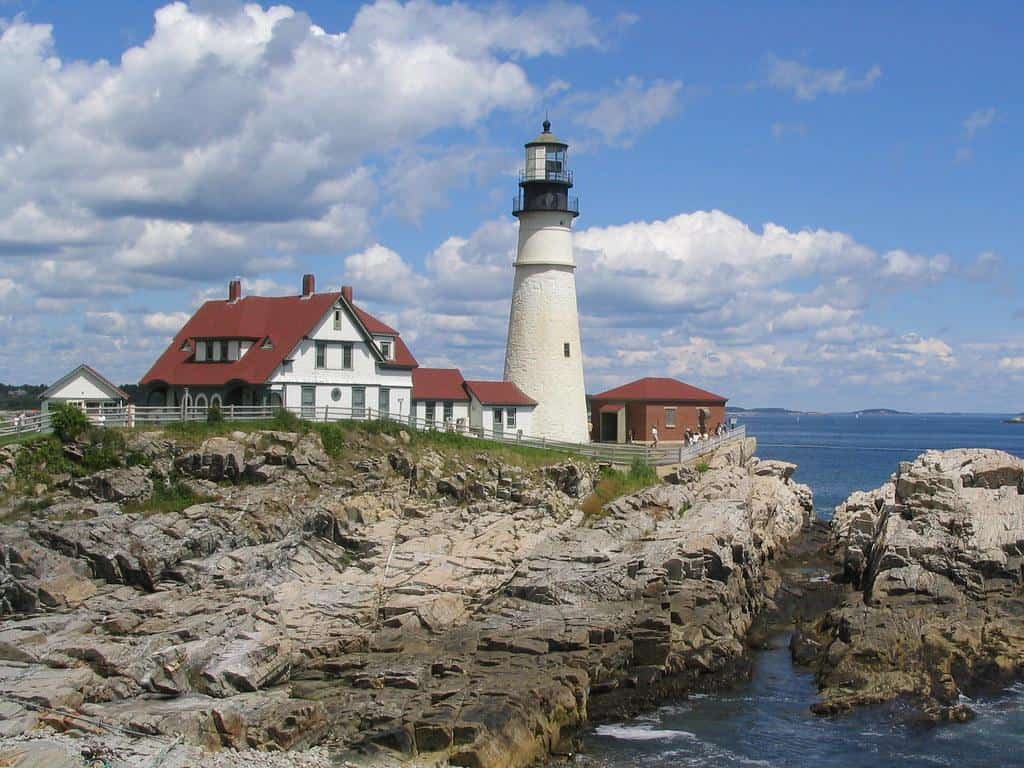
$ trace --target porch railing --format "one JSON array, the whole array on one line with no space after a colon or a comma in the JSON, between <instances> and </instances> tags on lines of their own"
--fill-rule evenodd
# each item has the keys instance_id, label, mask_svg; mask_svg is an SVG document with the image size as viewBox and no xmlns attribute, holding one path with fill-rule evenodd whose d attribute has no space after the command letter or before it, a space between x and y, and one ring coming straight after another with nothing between
<instances>
[{"instance_id":1,"label":"porch railing","mask_svg":"<svg viewBox=\"0 0 1024 768\"><path fill-rule=\"evenodd\" d=\"M453 422L429 421L411 416L403 416L368 408L354 409L331 405L294 407L225 405L220 408L225 422L239 422L271 420L283 409L306 421L326 422L349 421L371 421L388 422L422 431L444 431L476 438L575 455L615 465L628 465L638 460L652 466L667 466L697 460L723 446L746 437L745 425L733 429L722 435L699 441L695 444L648 445L642 444L581 443L559 441L505 430L498 432L483 428L471 427L463 421ZM208 418L208 408L204 407L130 406L88 411L87 416L93 424L104 427L139 428L185 422L205 422ZM0 441L19 435L52 431L51 418L49 412L0 421Z\"/></svg>"}]
</instances>

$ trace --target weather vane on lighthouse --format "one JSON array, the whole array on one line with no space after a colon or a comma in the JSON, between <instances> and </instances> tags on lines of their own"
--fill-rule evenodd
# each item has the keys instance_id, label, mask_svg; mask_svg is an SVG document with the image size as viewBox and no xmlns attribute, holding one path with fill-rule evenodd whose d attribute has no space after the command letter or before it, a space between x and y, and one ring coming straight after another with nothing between
<instances>
[{"instance_id":1,"label":"weather vane on lighthouse","mask_svg":"<svg viewBox=\"0 0 1024 768\"><path fill-rule=\"evenodd\" d=\"M545 115L542 134L526 144L525 166L520 174L519 191L512 210L519 220L519 234L507 342L504 376L537 402L533 420L533 431L540 436L573 442L588 441L586 403L575 279L571 224L579 214L578 199L569 194L573 187L573 176L567 165L568 145L551 133L551 124Z\"/></svg>"}]
</instances>

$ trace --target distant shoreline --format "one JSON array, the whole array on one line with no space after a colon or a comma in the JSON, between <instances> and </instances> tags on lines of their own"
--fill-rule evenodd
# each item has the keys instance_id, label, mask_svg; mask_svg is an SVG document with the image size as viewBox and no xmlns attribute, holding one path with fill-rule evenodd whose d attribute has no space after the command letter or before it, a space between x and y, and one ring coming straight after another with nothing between
<instances>
[{"instance_id":1,"label":"distant shoreline","mask_svg":"<svg viewBox=\"0 0 1024 768\"><path fill-rule=\"evenodd\" d=\"M727 415L744 416L764 416L768 415L791 416L930 416L959 417L988 417L1001 419L1008 423L1024 423L1024 416L1018 416L1018 412L1009 411L1001 412L954 412L932 411L919 412L901 411L893 409L872 409L833 411L794 410L783 408L746 408L727 406Z\"/></svg>"}]
</instances>

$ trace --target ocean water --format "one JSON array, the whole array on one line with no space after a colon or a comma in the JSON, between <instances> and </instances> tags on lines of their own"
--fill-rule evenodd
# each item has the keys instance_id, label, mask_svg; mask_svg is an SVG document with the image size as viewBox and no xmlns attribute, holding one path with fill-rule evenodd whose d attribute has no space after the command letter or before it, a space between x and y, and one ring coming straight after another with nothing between
<instances>
[{"instance_id":1,"label":"ocean water","mask_svg":"<svg viewBox=\"0 0 1024 768\"><path fill-rule=\"evenodd\" d=\"M923 725L912 710L900 705L866 708L840 718L819 718L808 711L817 698L812 674L790 663L787 634L778 636L770 649L755 654L752 680L724 693L692 696L626 722L601 724L584 738L582 762L604 768L710 766L725 768L748 766L838 768L879 768L883 766L981 768L996 766L1024 766L1024 684L1019 684L995 695L969 703L979 715L971 724ZM758 455L798 463L796 479L812 486L819 515L825 518L854 490L874 488L886 481L901 460L910 460L927 448L993 447L1024 457L1024 425L1002 424L1003 417L984 415L813 416L741 415L740 420L759 441Z\"/></svg>"}]
</instances>

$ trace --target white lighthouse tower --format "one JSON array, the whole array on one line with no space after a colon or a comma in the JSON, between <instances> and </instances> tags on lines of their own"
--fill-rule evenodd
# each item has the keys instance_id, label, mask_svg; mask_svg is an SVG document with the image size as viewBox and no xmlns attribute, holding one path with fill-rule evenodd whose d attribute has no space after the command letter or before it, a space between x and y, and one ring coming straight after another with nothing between
<instances>
[{"instance_id":1,"label":"white lighthouse tower","mask_svg":"<svg viewBox=\"0 0 1024 768\"><path fill-rule=\"evenodd\" d=\"M551 134L550 121L544 120L542 133L527 144L525 166L520 175L520 190L512 210L519 219L519 235L507 341L504 377L538 402L533 414L531 432L538 436L573 442L588 442L586 403L573 258L571 223L578 214L578 199L569 195L574 181L566 163L568 145Z\"/></svg>"}]
</instances>

